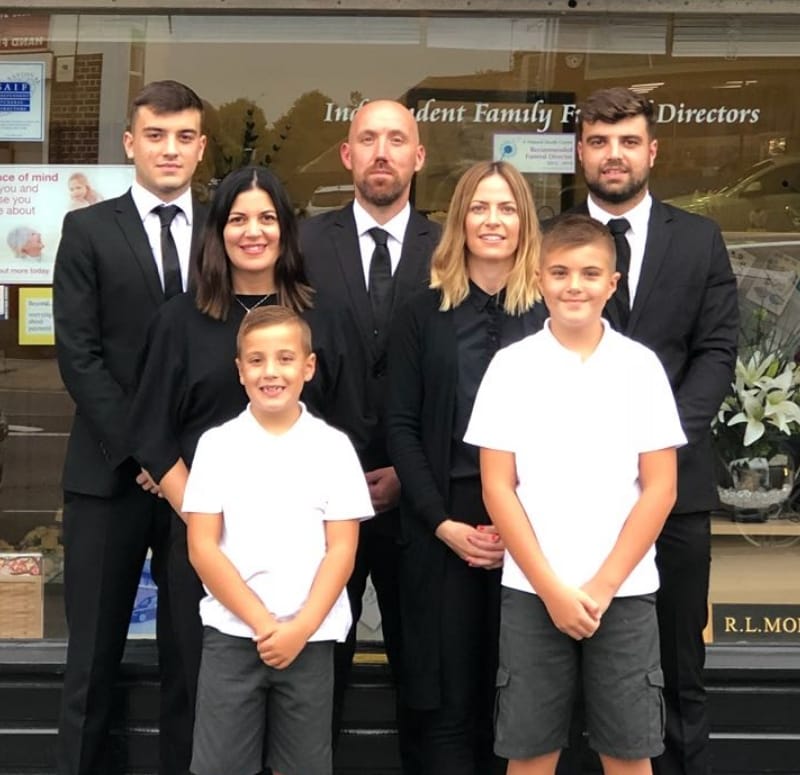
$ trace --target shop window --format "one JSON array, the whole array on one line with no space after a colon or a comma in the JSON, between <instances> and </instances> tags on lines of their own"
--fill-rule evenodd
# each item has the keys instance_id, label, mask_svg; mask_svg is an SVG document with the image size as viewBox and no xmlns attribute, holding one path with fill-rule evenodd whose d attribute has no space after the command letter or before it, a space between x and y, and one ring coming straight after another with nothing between
<instances>
[{"instance_id":1,"label":"shop window","mask_svg":"<svg viewBox=\"0 0 800 775\"><path fill-rule=\"evenodd\" d=\"M650 181L654 195L717 220L725 232L736 266L754 274L739 280L743 311L758 297L768 326L800 324L795 314L800 278L800 104L793 84L800 54L800 15L764 16L588 14L477 18L418 15L356 18L344 15L60 14L31 14L3 24L0 36L0 82L13 81L30 62L43 67L42 139L20 137L9 129L8 111L0 110L0 452L4 478L0 490L0 552L12 556L0 571L0 595L6 576L28 577L43 614L36 634L63 638L65 629L61 599L60 473L73 407L59 377L47 315L51 270L64 213L69 209L68 177L81 172L107 198L129 186L131 172L120 146L128 102L146 81L172 77L190 85L205 99L208 149L195 181L196 194L207 200L219 178L244 163L268 165L286 183L296 212L302 217L340 206L353 196L352 183L338 156L351 115L365 99L395 97L416 111L429 158L414 187L415 206L435 218L443 218L458 175L475 160L505 157L524 169L542 219L558 214L586 195L574 162L574 105L597 87L623 85L646 94L658 104L659 155ZM725 628L725 605L783 606L780 617L795 617L800 600L800 544L793 505L760 526L742 526L720 513L714 524L711 639L765 642L776 638L772 622L760 634ZM14 269L8 235L17 227L33 228L42 244L38 275ZM146 626L153 595L145 575L135 614ZM361 635L377 638L378 624L371 608ZM35 560L12 563L25 554Z\"/></svg>"}]
</instances>

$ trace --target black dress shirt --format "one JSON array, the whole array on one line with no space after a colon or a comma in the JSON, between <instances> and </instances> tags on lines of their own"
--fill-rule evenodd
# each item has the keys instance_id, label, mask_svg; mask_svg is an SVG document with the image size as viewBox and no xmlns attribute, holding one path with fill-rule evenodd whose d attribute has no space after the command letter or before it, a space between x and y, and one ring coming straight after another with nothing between
<instances>
[{"instance_id":1,"label":"black dress shirt","mask_svg":"<svg viewBox=\"0 0 800 775\"><path fill-rule=\"evenodd\" d=\"M478 448L463 442L477 392L484 375L492 358L498 349L524 337L523 317L510 315L504 310L505 289L492 296L470 281L468 298L452 311L458 349L458 367L451 456L451 479L479 476Z\"/></svg>"}]
</instances>

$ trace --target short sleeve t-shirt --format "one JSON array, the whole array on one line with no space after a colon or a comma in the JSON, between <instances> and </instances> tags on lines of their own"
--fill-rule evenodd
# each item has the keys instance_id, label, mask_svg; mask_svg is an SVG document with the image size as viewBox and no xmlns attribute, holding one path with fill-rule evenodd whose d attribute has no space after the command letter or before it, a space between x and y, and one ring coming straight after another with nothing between
<instances>
[{"instance_id":1,"label":"short sleeve t-shirt","mask_svg":"<svg viewBox=\"0 0 800 775\"><path fill-rule=\"evenodd\" d=\"M464 440L477 446L514 453L518 478L517 494L553 572L565 583L579 587L592 577L613 548L624 523L640 495L638 472L639 453L680 446L686 443L671 388L659 360L652 351L606 327L597 349L585 361L555 340L547 325L543 330L498 352L490 365L479 390ZM617 596L643 595L659 588L653 547L617 591ZM529 592L536 592L507 551L503 571L503 586Z\"/></svg>"},{"instance_id":2,"label":"short sleeve t-shirt","mask_svg":"<svg viewBox=\"0 0 800 775\"><path fill-rule=\"evenodd\" d=\"M223 529L219 547L277 620L288 620L297 614L304 604L326 550L325 521L362 519L373 515L370 497L358 458L347 436L303 410L297 422L284 434L273 435L261 427L248 408L236 418L203 434L199 442L184 495L183 511L204 514L223 514ZM252 637L252 630L208 593L199 606L203 623L233 636ZM344 640L351 624L350 607L344 590L323 623L310 640Z\"/></svg>"}]
</instances>

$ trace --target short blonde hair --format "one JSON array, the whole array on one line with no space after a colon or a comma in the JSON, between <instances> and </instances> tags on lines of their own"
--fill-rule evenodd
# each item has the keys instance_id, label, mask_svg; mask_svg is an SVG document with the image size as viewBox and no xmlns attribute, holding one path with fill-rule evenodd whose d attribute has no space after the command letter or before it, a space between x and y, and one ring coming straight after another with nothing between
<instances>
[{"instance_id":1,"label":"short blonde hair","mask_svg":"<svg viewBox=\"0 0 800 775\"><path fill-rule=\"evenodd\" d=\"M529 186L519 171L512 164L502 161L476 163L462 175L455 187L441 239L432 256L430 287L441 292L442 298L440 309L445 311L459 306L469 295L469 279L467 270L465 221L469 208L478 185L487 177L498 175L508 183L515 201L519 218L519 240L512 269L507 280L504 308L509 314L519 315L529 310L540 297L537 279L538 275L541 235Z\"/></svg>"},{"instance_id":2,"label":"short blonde hair","mask_svg":"<svg viewBox=\"0 0 800 775\"><path fill-rule=\"evenodd\" d=\"M553 221L545 230L542 238L541 251L541 262L546 264L547 258L550 254L563 250L578 248L590 245L595 245L604 249L609 256L609 268L612 272L616 271L616 250L613 236L606 225L585 214L574 213L561 216Z\"/></svg>"},{"instance_id":3,"label":"short blonde hair","mask_svg":"<svg viewBox=\"0 0 800 775\"><path fill-rule=\"evenodd\" d=\"M254 308L245 315L238 330L236 343L237 349L237 356L241 356L244 338L253 331L258 329L287 324L296 326L300 332L301 344L305 355L309 355L313 352L312 345L312 336L310 327L306 320L291 308L279 305Z\"/></svg>"}]
</instances>

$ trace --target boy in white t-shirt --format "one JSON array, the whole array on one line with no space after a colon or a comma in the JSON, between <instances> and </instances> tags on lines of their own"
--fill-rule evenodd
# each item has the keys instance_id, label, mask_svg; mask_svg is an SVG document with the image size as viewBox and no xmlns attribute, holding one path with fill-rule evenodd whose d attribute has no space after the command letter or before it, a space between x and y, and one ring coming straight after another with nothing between
<instances>
[{"instance_id":1,"label":"boy in white t-shirt","mask_svg":"<svg viewBox=\"0 0 800 775\"><path fill-rule=\"evenodd\" d=\"M481 447L481 473L485 505L507 548L504 566L495 753L509 759L508 775L551 775L568 737L570 714L579 681L583 688L590 745L599 753L606 775L650 775L650 758L663 750L662 684L654 594L658 586L653 545L676 497L676 447L685 443L670 385L655 353L610 329L601 314L617 283L614 242L606 227L584 215L561 218L542 238L540 285L551 317L542 331L500 351L494 358L479 389L465 441Z\"/></svg>"},{"instance_id":2,"label":"boy in white t-shirt","mask_svg":"<svg viewBox=\"0 0 800 775\"><path fill-rule=\"evenodd\" d=\"M191 769L195 775L256 774L268 765L275 775L331 775L331 727L334 641L344 641L352 622L344 589L353 567L360 519L373 515L370 498L355 451L346 436L308 413L298 400L305 383L313 377L315 363L309 327L298 315L283 307L263 307L247 314L237 336L237 368L250 402L243 414L201 436L185 491L183 509L188 515L189 556L208 593L199 606L204 629Z\"/></svg>"}]
</instances>

